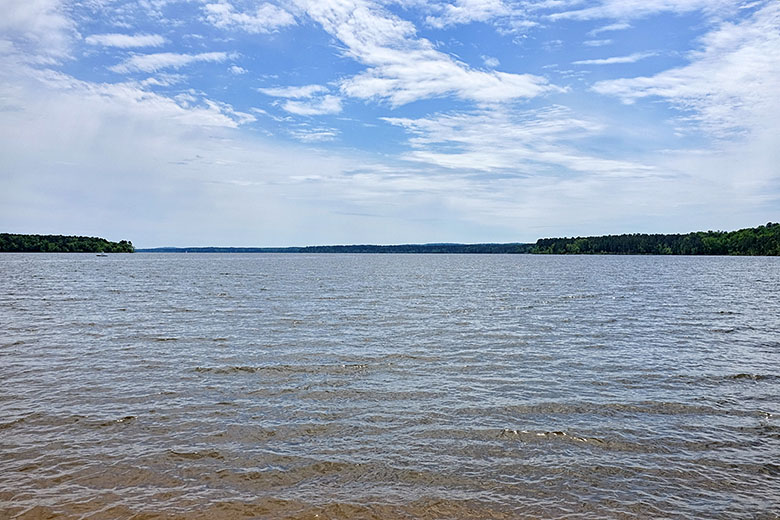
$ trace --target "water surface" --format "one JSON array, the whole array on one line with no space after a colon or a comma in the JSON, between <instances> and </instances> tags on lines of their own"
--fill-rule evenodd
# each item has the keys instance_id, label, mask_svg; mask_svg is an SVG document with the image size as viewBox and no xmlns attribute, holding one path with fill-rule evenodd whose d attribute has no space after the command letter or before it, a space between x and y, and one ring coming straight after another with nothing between
<instances>
[{"instance_id":1,"label":"water surface","mask_svg":"<svg viewBox=\"0 0 780 520\"><path fill-rule=\"evenodd\" d=\"M779 518L780 509L780 258L480 255L135 254L131 255L5 254L0 263L0 517L21 518L659 518Z\"/></svg>"}]
</instances>

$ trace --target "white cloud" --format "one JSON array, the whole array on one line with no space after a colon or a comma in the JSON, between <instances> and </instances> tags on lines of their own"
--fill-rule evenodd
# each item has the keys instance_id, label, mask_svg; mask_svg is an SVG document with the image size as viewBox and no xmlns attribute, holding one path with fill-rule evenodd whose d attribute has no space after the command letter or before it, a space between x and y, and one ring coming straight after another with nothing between
<instances>
[{"instance_id":1,"label":"white cloud","mask_svg":"<svg viewBox=\"0 0 780 520\"><path fill-rule=\"evenodd\" d=\"M341 112L342 108L341 99L335 96L327 95L319 99L308 101L288 101L281 107L286 111L298 115L311 116L316 115L335 114Z\"/></svg>"},{"instance_id":2,"label":"white cloud","mask_svg":"<svg viewBox=\"0 0 780 520\"><path fill-rule=\"evenodd\" d=\"M78 80L68 75L48 70L28 71L28 75L38 83L29 83L38 91L44 86L61 99L81 97L86 100L103 113L113 112L125 115L133 113L149 118L167 119L191 126L236 128L243 123L254 119L253 116L235 111L230 105L216 102L192 93L183 93L177 100L145 90L142 83L129 82L112 84L106 83L94 83Z\"/></svg>"},{"instance_id":3,"label":"white cloud","mask_svg":"<svg viewBox=\"0 0 780 520\"><path fill-rule=\"evenodd\" d=\"M13 39L16 50L25 54L27 61L60 59L69 55L71 45L76 33L75 25L68 16L61 0L3 0L0 4L0 34L7 38Z\"/></svg>"},{"instance_id":4,"label":"white cloud","mask_svg":"<svg viewBox=\"0 0 780 520\"><path fill-rule=\"evenodd\" d=\"M344 54L367 66L367 70L342 82L341 89L348 96L364 99L384 99L397 106L422 99L452 95L462 99L484 103L499 102L522 98L531 98L556 89L542 77L529 74L513 74L495 71L487 72L475 70L436 49L428 40L417 37L415 27L410 22L402 20L369 0L298 0L298 4L329 33L344 45Z\"/></svg>"},{"instance_id":5,"label":"white cloud","mask_svg":"<svg viewBox=\"0 0 780 520\"><path fill-rule=\"evenodd\" d=\"M601 0L598 4L593 6L550 14L549 17L554 20L563 19L588 20L599 19L615 19L623 21L641 18L662 12L683 13L701 10L710 13L733 10L736 6L734 0Z\"/></svg>"},{"instance_id":6,"label":"white cloud","mask_svg":"<svg viewBox=\"0 0 780 520\"><path fill-rule=\"evenodd\" d=\"M442 28L454 25L471 23L472 22L486 22L495 18L510 15L511 9L501 0L457 0L453 3L448 3L437 6L439 13L435 16L430 16L426 18L426 22L430 25L437 28Z\"/></svg>"},{"instance_id":7,"label":"white cloud","mask_svg":"<svg viewBox=\"0 0 780 520\"><path fill-rule=\"evenodd\" d=\"M227 117L233 122L236 127L241 125L256 121L256 117L248 113L241 112L234 109L230 104L218 101L214 101L203 97L202 102L211 109Z\"/></svg>"},{"instance_id":8,"label":"white cloud","mask_svg":"<svg viewBox=\"0 0 780 520\"><path fill-rule=\"evenodd\" d=\"M645 97L661 97L690 114L690 118L716 135L724 135L736 131L750 131L776 124L777 119L770 120L780 114L780 63L777 58L780 54L780 2L771 2L748 19L738 23L724 23L701 39L702 48L690 54L690 65L667 70L653 76L610 80L598 82L593 87L596 92L617 96L629 103Z\"/></svg>"},{"instance_id":9,"label":"white cloud","mask_svg":"<svg viewBox=\"0 0 780 520\"><path fill-rule=\"evenodd\" d=\"M624 22L619 22L611 24L599 27L588 32L588 35L595 36L603 32L607 32L625 30L631 28L631 24Z\"/></svg>"},{"instance_id":10,"label":"white cloud","mask_svg":"<svg viewBox=\"0 0 780 520\"><path fill-rule=\"evenodd\" d=\"M152 77L148 78L140 82L140 86L157 86L166 87L184 82L186 78L184 75L178 74L170 74L162 73Z\"/></svg>"},{"instance_id":11,"label":"white cloud","mask_svg":"<svg viewBox=\"0 0 780 520\"><path fill-rule=\"evenodd\" d=\"M103 34L91 35L85 38L85 42L91 45L95 45L124 48L147 47L156 47L164 44L165 40L161 35L151 34L143 34L129 35L123 34L111 33L109 34Z\"/></svg>"},{"instance_id":12,"label":"white cloud","mask_svg":"<svg viewBox=\"0 0 780 520\"><path fill-rule=\"evenodd\" d=\"M328 128L299 128L291 131L292 136L299 141L308 143L334 141L339 134L338 129Z\"/></svg>"},{"instance_id":13,"label":"white cloud","mask_svg":"<svg viewBox=\"0 0 780 520\"><path fill-rule=\"evenodd\" d=\"M487 67L494 68L499 66L500 65L500 61L496 58L491 56L482 56L483 62Z\"/></svg>"},{"instance_id":14,"label":"white cloud","mask_svg":"<svg viewBox=\"0 0 780 520\"><path fill-rule=\"evenodd\" d=\"M598 40L587 40L583 42L584 45L593 47L597 47L609 45L613 43L613 40L609 39L602 39Z\"/></svg>"},{"instance_id":15,"label":"white cloud","mask_svg":"<svg viewBox=\"0 0 780 520\"><path fill-rule=\"evenodd\" d=\"M341 99L337 96L326 94L329 91L327 87L321 85L311 84L313 85L278 87L258 88L257 90L262 93L270 96L288 99L282 106L285 111L297 115L309 116L331 114L335 114L342 111L342 104ZM314 140L312 137L306 140Z\"/></svg>"},{"instance_id":16,"label":"white cloud","mask_svg":"<svg viewBox=\"0 0 780 520\"><path fill-rule=\"evenodd\" d=\"M203 99L188 107L169 98L149 92L130 82L116 85L88 83L60 73L29 69L0 57L1 69L9 72L0 83L0 97L18 109L0 111L0 223L20 232L44 232L106 236L133 240L136 245L289 244L289 240L304 239L317 243L312 222L327 221L317 230L326 232L332 220L323 218L322 197L342 207L340 173L346 169L347 160L332 153L320 153L238 134L235 130L243 117L229 106ZM331 181L310 185L291 180L291 176L315 174ZM320 130L322 140L327 130Z\"/></svg>"},{"instance_id":17,"label":"white cloud","mask_svg":"<svg viewBox=\"0 0 780 520\"><path fill-rule=\"evenodd\" d=\"M463 214L486 228L493 222L515 222L524 229L558 229L536 233L560 233L563 228L570 233L591 234L636 231L635 225L625 223L643 221L677 231L718 226L725 216L749 224L778 201L776 164L780 157L775 137L766 136L760 141L712 150L667 150L625 160L610 154L587 153L588 143L623 132L608 125L583 119L562 106L549 109L512 114L492 109L419 118L387 118L388 122L404 128L411 136L409 142L412 148L405 158L425 171L445 169L448 173L434 179L426 178L427 190L438 193L438 199L463 209ZM448 189L443 186L445 178L451 183Z\"/></svg>"},{"instance_id":18,"label":"white cloud","mask_svg":"<svg viewBox=\"0 0 780 520\"><path fill-rule=\"evenodd\" d=\"M287 11L272 4L262 3L251 13L236 11L234 7L226 1L211 3L204 6L207 21L217 27L223 29L237 28L253 34L274 32L280 28L296 24L294 16Z\"/></svg>"},{"instance_id":19,"label":"white cloud","mask_svg":"<svg viewBox=\"0 0 780 520\"><path fill-rule=\"evenodd\" d=\"M242 67L236 65L233 65L228 69L232 74L237 75L242 75L247 73L248 71Z\"/></svg>"},{"instance_id":20,"label":"white cloud","mask_svg":"<svg viewBox=\"0 0 780 520\"><path fill-rule=\"evenodd\" d=\"M190 245L293 245L325 243L431 241L445 235L438 225L421 222L426 214L438 220L462 222L464 206L442 204L439 198L470 185L452 178L429 179L398 169L357 156L348 156L332 151L316 152L310 145L319 145L338 136L337 130L317 127L296 129L293 136L306 146L294 146L241 135L231 129L237 125L218 103L189 106L143 90L134 84L108 85L82 82L64 74L27 70L28 78L5 77L18 88L11 89L7 83L0 84L0 97L19 107L17 111L0 111L0 163L3 173L0 195L0 221L17 231L107 236L134 240L135 246ZM382 219L383 226L378 234L375 219Z\"/></svg>"},{"instance_id":21,"label":"white cloud","mask_svg":"<svg viewBox=\"0 0 780 520\"><path fill-rule=\"evenodd\" d=\"M303 86L276 87L262 88L258 88L257 90L262 93L273 97L292 98L309 98L316 94L320 94L328 91L327 87L320 85L307 85Z\"/></svg>"},{"instance_id":22,"label":"white cloud","mask_svg":"<svg viewBox=\"0 0 780 520\"><path fill-rule=\"evenodd\" d=\"M381 4L399 4L405 9L414 9L419 11L424 18L426 25L437 29L447 29L457 25L475 23L483 23L493 25L498 32L503 35L527 32L530 28L538 26L538 22L529 17L529 12L525 3L512 0L382 0Z\"/></svg>"},{"instance_id":23,"label":"white cloud","mask_svg":"<svg viewBox=\"0 0 780 520\"><path fill-rule=\"evenodd\" d=\"M227 53L223 52L209 52L207 53L193 54L161 53L140 55L136 55L115 66L109 67L109 69L117 73L142 72L155 72L162 69L169 68L177 69L190 64L198 62L220 62L225 61L229 57Z\"/></svg>"},{"instance_id":24,"label":"white cloud","mask_svg":"<svg viewBox=\"0 0 780 520\"><path fill-rule=\"evenodd\" d=\"M556 174L573 171L605 175L647 175L652 168L636 163L592 156L577 151L574 143L580 139L599 134L604 128L598 123L578 118L562 106L518 113L497 109L485 109L468 113L456 113L417 119L401 118L384 118L388 122L402 127L413 136L409 141L414 150L405 156L409 160L428 163L440 167L491 172L508 172L519 175Z\"/></svg>"},{"instance_id":25,"label":"white cloud","mask_svg":"<svg viewBox=\"0 0 780 520\"><path fill-rule=\"evenodd\" d=\"M642 52L640 53L635 53L625 56L621 56L599 59L581 60L572 62L573 64L582 65L599 65L620 64L633 63L658 54L654 52Z\"/></svg>"},{"instance_id":26,"label":"white cloud","mask_svg":"<svg viewBox=\"0 0 780 520\"><path fill-rule=\"evenodd\" d=\"M631 106L617 106L591 117L559 107L518 112L518 103L494 103L527 99L557 89L540 76L494 72L490 48L472 49L475 65L442 51L448 43L422 39L413 24L393 12L445 28L472 22L493 23L498 30L526 26L556 10L565 18L607 19L581 28L593 36L626 28L627 20L660 12L686 13L711 9L698 0L636 2L565 0L548 1L289 0L283 10L262 2L197 0L198 16L221 29L265 34L302 21L301 32L322 24L336 49L355 63L328 62L332 76L323 78L324 62L313 78L299 61L288 69L274 67L285 58L262 60L269 46L252 55L264 66L258 75L268 85L296 82L299 86L258 89L271 107L242 110L201 93L204 89L231 97L235 89L213 91L177 70L196 63L218 62L217 72L243 73L230 54L200 52L209 40L186 26L190 14L172 21L171 0L112 1L2 0L0 23L0 222L19 231L104 234L105 230L144 245L290 245L296 243L523 240L547 234L639 231L633 224L683 226L682 230L733 225L736 216L748 226L776 210L778 201L778 80L777 14L766 1L741 10L734 18L753 16L749 21L724 24L701 40L688 65L643 78L601 81L594 88L628 102L656 97L682 109L689 120L723 137L711 149L685 150L686 139L636 136L665 134L665 127L617 120L634 112ZM409 136L407 153L396 156L385 147L347 154L327 142L343 138L346 145L363 146L305 117L339 113L360 118L359 103L345 104L346 95L396 106L428 98L450 97L479 104L468 112L460 102L437 114L443 103L415 106L407 117L386 118ZM121 52L116 72L143 72L136 81L113 84L93 83L40 67L69 57L74 42L118 46L130 49L145 36L147 13L160 28L172 24L194 47L144 56ZM106 6L105 25L87 23L80 30L107 33L123 28L129 36L97 34L81 39L72 20L82 20ZM258 138L264 127L300 141L296 146ZM88 62L69 62L68 70L90 71L103 49L91 48ZM541 38L525 40L519 53L544 52ZM264 120L243 135L237 130L258 116ZM151 91L176 84L177 97ZM721 10L740 1L707 3ZM312 42L306 34L296 48ZM268 43L267 37L241 41ZM670 150L654 149L659 140ZM705 19L714 28L717 16ZM565 41L561 51L577 42Z\"/></svg>"}]
</instances>

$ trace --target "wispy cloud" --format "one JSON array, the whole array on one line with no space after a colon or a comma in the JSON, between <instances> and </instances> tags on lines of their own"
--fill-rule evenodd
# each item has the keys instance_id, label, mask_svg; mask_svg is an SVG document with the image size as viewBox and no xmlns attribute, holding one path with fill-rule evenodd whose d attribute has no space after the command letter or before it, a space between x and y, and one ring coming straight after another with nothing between
<instances>
[{"instance_id":1,"label":"wispy cloud","mask_svg":"<svg viewBox=\"0 0 780 520\"><path fill-rule=\"evenodd\" d=\"M544 172L559 174L566 171L586 172L590 174L646 175L650 169L640 164L590 155L577 151L574 141L596 135L603 130L603 125L577 117L564 107L552 107L544 110L534 110L516 113L493 109L485 109L472 112L447 114L418 119L402 118L384 118L387 122L402 127L412 135L409 142L414 150L405 156L409 160L428 163L436 166L464 170L477 170L487 172L510 172L516 175L530 175Z\"/></svg>"},{"instance_id":2,"label":"wispy cloud","mask_svg":"<svg viewBox=\"0 0 780 520\"><path fill-rule=\"evenodd\" d=\"M282 106L284 110L295 115L308 116L331 114L335 114L342 111L342 102L340 97L328 94L329 89L322 85L311 84L313 85L258 88L257 90L262 93L270 96L288 99Z\"/></svg>"},{"instance_id":3,"label":"wispy cloud","mask_svg":"<svg viewBox=\"0 0 780 520\"><path fill-rule=\"evenodd\" d=\"M222 1L218 3L209 3L204 6L205 17L208 22L219 28L226 29L236 28L251 33L269 33L284 27L297 24L294 16L287 11L275 5L268 3L262 3L252 12L239 12L228 1Z\"/></svg>"},{"instance_id":4,"label":"wispy cloud","mask_svg":"<svg viewBox=\"0 0 780 520\"><path fill-rule=\"evenodd\" d=\"M739 23L724 23L701 39L702 48L689 56L690 65L667 70L653 76L600 81L593 86L594 90L602 94L617 96L629 103L645 97L660 97L686 112L690 118L715 134L722 135L730 132L749 129L755 125L765 125L767 117L780 116L780 100L777 95L780 90L780 67L776 58L780 53L780 2L770 2L750 18Z\"/></svg>"},{"instance_id":5,"label":"wispy cloud","mask_svg":"<svg viewBox=\"0 0 780 520\"><path fill-rule=\"evenodd\" d=\"M657 55L655 52L642 52L640 53L634 53L630 55L605 58L599 59L581 60L572 62L573 64L582 65L602 65L619 64L634 63L643 59Z\"/></svg>"},{"instance_id":6,"label":"wispy cloud","mask_svg":"<svg viewBox=\"0 0 780 520\"><path fill-rule=\"evenodd\" d=\"M336 139L339 134L338 130L333 128L310 128L300 127L302 128L297 128L291 131L291 135L297 140L308 143L323 142L332 141Z\"/></svg>"},{"instance_id":7,"label":"wispy cloud","mask_svg":"<svg viewBox=\"0 0 780 520\"><path fill-rule=\"evenodd\" d=\"M281 106L286 111L293 114L307 116L334 114L341 112L342 108L341 99L335 96L327 95L321 98L309 101L288 101Z\"/></svg>"},{"instance_id":8,"label":"wispy cloud","mask_svg":"<svg viewBox=\"0 0 780 520\"><path fill-rule=\"evenodd\" d=\"M684 13L701 10L714 13L720 10L728 10L736 8L734 0L605 0L601 0L595 5L580 9L574 9L550 14L549 18L553 20L568 19L582 20L605 19L614 19L623 21L636 19L663 12Z\"/></svg>"},{"instance_id":9,"label":"wispy cloud","mask_svg":"<svg viewBox=\"0 0 780 520\"><path fill-rule=\"evenodd\" d=\"M308 98L314 95L323 93L328 91L327 87L320 85L305 85L303 86L273 87L261 88L256 89L262 93L273 97L292 98Z\"/></svg>"},{"instance_id":10,"label":"wispy cloud","mask_svg":"<svg viewBox=\"0 0 780 520\"><path fill-rule=\"evenodd\" d=\"M3 0L0 9L2 13L0 17L0 34L2 38L13 38L14 44L18 51L23 52L28 61L54 59L59 59L69 55L72 43L77 34L75 23L68 16L66 10L60 0Z\"/></svg>"},{"instance_id":11,"label":"wispy cloud","mask_svg":"<svg viewBox=\"0 0 780 520\"><path fill-rule=\"evenodd\" d=\"M598 27L588 32L588 36L596 36L604 32L618 31L623 30L629 29L633 26L626 22L620 22L616 23L610 24Z\"/></svg>"},{"instance_id":12,"label":"wispy cloud","mask_svg":"<svg viewBox=\"0 0 780 520\"><path fill-rule=\"evenodd\" d=\"M584 45L592 47L597 47L609 45L613 43L613 40L609 39L600 39L598 40L587 40L583 42L583 46Z\"/></svg>"},{"instance_id":13,"label":"wispy cloud","mask_svg":"<svg viewBox=\"0 0 780 520\"><path fill-rule=\"evenodd\" d=\"M357 98L387 100L395 107L426 98L450 96L483 103L507 101L512 99L531 98L556 89L545 78L529 74L516 74L494 71L488 72L476 70L437 50L429 40L417 37L414 25L397 17L369 0L298 0L298 4L329 33L339 40L344 47L344 54L367 66L366 70L342 81L341 88L346 95Z\"/></svg>"},{"instance_id":14,"label":"wispy cloud","mask_svg":"<svg viewBox=\"0 0 780 520\"><path fill-rule=\"evenodd\" d=\"M162 73L141 81L140 84L143 86L155 86L166 87L184 82L186 78L184 75L178 74Z\"/></svg>"},{"instance_id":15,"label":"wispy cloud","mask_svg":"<svg viewBox=\"0 0 780 520\"><path fill-rule=\"evenodd\" d=\"M162 46L165 42L165 38L160 35L152 34L140 34L132 35L113 33L103 34L90 35L84 39L87 44L122 48L153 47Z\"/></svg>"},{"instance_id":16,"label":"wispy cloud","mask_svg":"<svg viewBox=\"0 0 780 520\"><path fill-rule=\"evenodd\" d=\"M499 67L500 63L499 59L491 56L486 56L484 55L480 58L482 58L483 62L487 67L494 68Z\"/></svg>"},{"instance_id":17,"label":"wispy cloud","mask_svg":"<svg viewBox=\"0 0 780 520\"><path fill-rule=\"evenodd\" d=\"M474 22L485 22L493 19L497 17L505 16L511 13L511 8L506 5L502 0L457 0L453 3L433 4L434 8L439 12L436 15L428 16L425 21L433 27L440 28L456 25Z\"/></svg>"},{"instance_id":18,"label":"wispy cloud","mask_svg":"<svg viewBox=\"0 0 780 520\"><path fill-rule=\"evenodd\" d=\"M154 72L168 68L178 69L193 63L202 62L221 62L227 60L229 56L226 52L207 52L209 53L192 54L162 53L138 55L133 56L121 63L108 68L116 73L142 72Z\"/></svg>"}]
</instances>

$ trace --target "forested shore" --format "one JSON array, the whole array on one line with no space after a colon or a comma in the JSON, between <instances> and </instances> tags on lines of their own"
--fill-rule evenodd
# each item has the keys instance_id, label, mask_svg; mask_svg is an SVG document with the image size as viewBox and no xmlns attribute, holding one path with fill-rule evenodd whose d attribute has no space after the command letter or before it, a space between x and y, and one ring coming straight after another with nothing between
<instances>
[{"instance_id":1,"label":"forested shore","mask_svg":"<svg viewBox=\"0 0 780 520\"><path fill-rule=\"evenodd\" d=\"M694 232L686 234L630 234L584 237L562 238L547 238L539 239L529 252L537 254L644 254L667 255L733 255L756 256L780 256L780 224L770 222L765 225L729 232L719 231Z\"/></svg>"},{"instance_id":2,"label":"forested shore","mask_svg":"<svg viewBox=\"0 0 780 520\"><path fill-rule=\"evenodd\" d=\"M424 254L621 254L652 255L715 255L780 256L780 224L770 222L765 225L728 232L724 231L703 231L684 234L631 234L562 238L543 238L534 243L499 243L465 244L450 243L387 245L337 245L290 247L191 247L183 248L169 247L137 250L139 252L168 253L401 253ZM0 237L0 252L79 252L112 253L137 251L129 241L111 242L102 238L78 236L44 235L26 235L2 233Z\"/></svg>"},{"instance_id":3,"label":"forested shore","mask_svg":"<svg viewBox=\"0 0 780 520\"><path fill-rule=\"evenodd\" d=\"M53 253L58 252L95 253L131 253L135 251L132 242L124 240L117 242L112 242L102 238L81 236L45 235L35 235L0 233L0 252L46 252Z\"/></svg>"},{"instance_id":4,"label":"forested shore","mask_svg":"<svg viewBox=\"0 0 780 520\"><path fill-rule=\"evenodd\" d=\"M616 254L657 255L719 255L774 256L780 255L780 224L770 222L766 225L730 232L718 231L695 232L684 234L631 234L562 238L541 238L536 243L434 244L379 245L345 245L263 248L206 247L139 249L139 252L172 253L409 253L432 254Z\"/></svg>"}]
</instances>

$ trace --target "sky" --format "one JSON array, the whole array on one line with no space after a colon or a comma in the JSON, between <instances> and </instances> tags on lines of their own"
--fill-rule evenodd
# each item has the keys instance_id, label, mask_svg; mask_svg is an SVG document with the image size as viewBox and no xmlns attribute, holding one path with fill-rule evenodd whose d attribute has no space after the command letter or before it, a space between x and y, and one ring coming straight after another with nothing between
<instances>
[{"instance_id":1,"label":"sky","mask_svg":"<svg viewBox=\"0 0 780 520\"><path fill-rule=\"evenodd\" d=\"M81 235L130 240L138 247L181 246L288 246L340 244L531 242L543 237L738 229L780 220L780 0L291 0L275 2L231 0L0 0L0 232Z\"/></svg>"}]
</instances>

